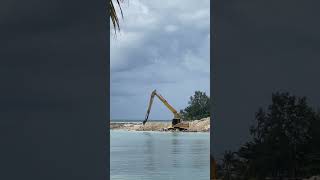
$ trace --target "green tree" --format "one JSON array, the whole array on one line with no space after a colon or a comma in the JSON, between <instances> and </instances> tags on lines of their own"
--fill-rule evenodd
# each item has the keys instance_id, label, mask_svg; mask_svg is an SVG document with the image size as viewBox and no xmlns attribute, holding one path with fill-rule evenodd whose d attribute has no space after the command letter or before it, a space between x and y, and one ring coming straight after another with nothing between
<instances>
[{"instance_id":1,"label":"green tree","mask_svg":"<svg viewBox=\"0 0 320 180\"><path fill-rule=\"evenodd\" d=\"M205 94L207 93L199 91L195 91L195 93L194 95L190 97L190 99L188 103L189 104L184 110L180 110L180 114L181 114L183 119L186 120L192 120L204 118L210 116L210 97Z\"/></svg>"},{"instance_id":2,"label":"green tree","mask_svg":"<svg viewBox=\"0 0 320 180\"><path fill-rule=\"evenodd\" d=\"M293 96L288 93L274 93L272 96L272 103L265 112L261 107L256 114L256 124L251 127L250 132L252 136L252 140L240 148L237 154L242 158L247 165L247 172L258 179L263 179L266 177L294 177L305 175L309 172L304 170L306 166L310 170L315 167L315 163L307 160L310 155L316 155L319 150L319 143L315 142L319 140L315 135L319 135L319 115L308 105L305 97L298 97Z\"/></svg>"},{"instance_id":3,"label":"green tree","mask_svg":"<svg viewBox=\"0 0 320 180\"><path fill-rule=\"evenodd\" d=\"M224 152L223 157L220 162L220 163L217 164L217 173L219 178L225 180L246 180L248 179L245 175L246 166L245 165L240 159L237 153L238 152L233 152L229 150L228 150Z\"/></svg>"},{"instance_id":4,"label":"green tree","mask_svg":"<svg viewBox=\"0 0 320 180\"><path fill-rule=\"evenodd\" d=\"M304 168L303 169L305 174L310 176L311 175L319 174L320 170L320 114L318 111L317 116L317 120L313 121L311 124L311 133L310 137L311 139L309 143L305 148L306 156L306 160L303 165L304 165Z\"/></svg>"}]
</instances>

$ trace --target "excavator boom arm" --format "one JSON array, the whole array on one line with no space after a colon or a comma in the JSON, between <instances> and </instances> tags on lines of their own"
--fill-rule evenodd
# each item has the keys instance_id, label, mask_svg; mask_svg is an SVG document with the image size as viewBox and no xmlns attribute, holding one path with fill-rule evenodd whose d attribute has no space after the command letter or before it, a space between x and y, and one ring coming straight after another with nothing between
<instances>
[{"instance_id":1,"label":"excavator boom arm","mask_svg":"<svg viewBox=\"0 0 320 180\"><path fill-rule=\"evenodd\" d=\"M179 118L180 117L177 111L164 99L161 95L156 93L155 95L159 98L168 109L173 113L175 118Z\"/></svg>"},{"instance_id":2,"label":"excavator boom arm","mask_svg":"<svg viewBox=\"0 0 320 180\"><path fill-rule=\"evenodd\" d=\"M147 121L150 113L150 112L154 98L154 96L157 96L166 107L174 114L174 118L180 118L180 116L178 112L159 94L157 94L156 90L154 90L151 95L147 111L145 118L145 120L143 122L144 125Z\"/></svg>"},{"instance_id":3,"label":"excavator boom arm","mask_svg":"<svg viewBox=\"0 0 320 180\"><path fill-rule=\"evenodd\" d=\"M155 94L156 93L152 93L150 98L148 107L147 112L145 117L145 121L144 119L143 124L145 124L147 122L150 112L153 102Z\"/></svg>"}]
</instances>

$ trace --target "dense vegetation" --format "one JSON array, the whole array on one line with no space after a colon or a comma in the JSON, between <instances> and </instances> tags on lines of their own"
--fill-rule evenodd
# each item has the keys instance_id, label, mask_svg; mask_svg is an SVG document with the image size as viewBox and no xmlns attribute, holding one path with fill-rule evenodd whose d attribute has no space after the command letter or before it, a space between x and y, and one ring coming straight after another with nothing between
<instances>
[{"instance_id":1,"label":"dense vegetation","mask_svg":"<svg viewBox=\"0 0 320 180\"><path fill-rule=\"evenodd\" d=\"M190 97L190 99L188 103L189 104L184 110L180 110L180 114L184 120L194 120L203 118L211 116L210 115L210 97L205 94L207 93L199 91L195 91L195 93L194 95Z\"/></svg>"},{"instance_id":2,"label":"dense vegetation","mask_svg":"<svg viewBox=\"0 0 320 180\"><path fill-rule=\"evenodd\" d=\"M261 179L270 178L274 179L305 177L320 174L320 113L316 112L308 105L305 97L297 97L293 96L288 93L276 93L272 95L272 103L267 110L261 108L256 112L255 124L251 127L250 132L252 139L246 143L236 152L226 151L222 163L219 164L218 174L225 179Z\"/></svg>"}]
</instances>

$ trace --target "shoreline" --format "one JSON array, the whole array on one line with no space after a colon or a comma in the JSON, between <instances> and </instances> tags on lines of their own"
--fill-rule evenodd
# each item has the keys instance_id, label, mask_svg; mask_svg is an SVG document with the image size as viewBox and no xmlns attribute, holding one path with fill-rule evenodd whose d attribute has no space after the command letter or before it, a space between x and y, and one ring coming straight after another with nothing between
<instances>
[{"instance_id":1,"label":"shoreline","mask_svg":"<svg viewBox=\"0 0 320 180\"><path fill-rule=\"evenodd\" d=\"M166 132L170 132L172 131L167 131L166 129L171 126L171 122L155 122L149 121L151 122L148 122L144 125L142 125L142 122L110 122L110 130L116 130L135 131L151 131ZM189 123L189 128L185 131L182 132L210 132L210 117L209 117L198 120L184 121Z\"/></svg>"},{"instance_id":2,"label":"shoreline","mask_svg":"<svg viewBox=\"0 0 320 180\"><path fill-rule=\"evenodd\" d=\"M180 133L193 134L209 134L210 136L210 131L137 131L133 130L117 129L110 129L111 134L112 132L115 133L119 132L126 133L124 132L133 133L145 133L160 134L177 133L182 134Z\"/></svg>"}]
</instances>

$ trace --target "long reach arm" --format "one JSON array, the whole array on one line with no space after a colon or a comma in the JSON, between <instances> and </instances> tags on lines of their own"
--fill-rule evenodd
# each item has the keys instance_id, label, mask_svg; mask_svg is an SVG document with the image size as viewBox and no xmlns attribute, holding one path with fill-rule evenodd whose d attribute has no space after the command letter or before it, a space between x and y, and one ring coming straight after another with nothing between
<instances>
[{"instance_id":1,"label":"long reach arm","mask_svg":"<svg viewBox=\"0 0 320 180\"><path fill-rule=\"evenodd\" d=\"M147 121L150 113L150 111L153 103L154 97L155 96L157 96L163 103L174 115L174 119L179 119L181 118L179 114L160 94L157 94L156 90L154 90L151 95L150 99L149 104L145 118L145 120L143 122L144 125Z\"/></svg>"}]
</instances>

